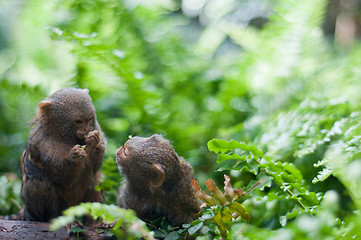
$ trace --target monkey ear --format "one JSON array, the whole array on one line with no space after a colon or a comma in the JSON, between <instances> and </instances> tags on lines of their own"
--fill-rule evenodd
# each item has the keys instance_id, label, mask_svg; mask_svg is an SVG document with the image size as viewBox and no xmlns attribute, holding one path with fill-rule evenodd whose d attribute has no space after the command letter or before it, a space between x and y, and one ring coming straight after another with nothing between
<instances>
[{"instance_id":1,"label":"monkey ear","mask_svg":"<svg viewBox=\"0 0 361 240\"><path fill-rule=\"evenodd\" d=\"M38 118L42 121L46 121L44 116L46 116L48 111L47 111L50 106L52 105L52 101L50 100L44 100L38 103L39 110L38 113Z\"/></svg>"},{"instance_id":2,"label":"monkey ear","mask_svg":"<svg viewBox=\"0 0 361 240\"><path fill-rule=\"evenodd\" d=\"M51 105L52 105L52 101L48 100L44 100L38 103L39 110L40 109L45 109Z\"/></svg>"},{"instance_id":3,"label":"monkey ear","mask_svg":"<svg viewBox=\"0 0 361 240\"><path fill-rule=\"evenodd\" d=\"M155 163L153 165L154 174L150 181L151 186L155 188L159 187L163 184L165 176L165 173L163 168L161 164Z\"/></svg>"}]
</instances>

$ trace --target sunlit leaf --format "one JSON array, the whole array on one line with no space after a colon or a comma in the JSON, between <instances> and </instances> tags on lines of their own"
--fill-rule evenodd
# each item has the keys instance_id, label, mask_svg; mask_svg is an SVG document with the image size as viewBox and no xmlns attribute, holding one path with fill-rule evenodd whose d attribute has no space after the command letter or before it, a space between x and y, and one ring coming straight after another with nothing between
<instances>
[{"instance_id":1,"label":"sunlit leaf","mask_svg":"<svg viewBox=\"0 0 361 240\"><path fill-rule=\"evenodd\" d=\"M212 139L214 140L210 140L207 145L209 150L215 152L215 153L219 153L220 152L225 153L231 150L238 148L242 150L246 151L249 149L247 145L243 143L238 142L233 140L229 141L227 141L219 139Z\"/></svg>"},{"instance_id":2,"label":"sunlit leaf","mask_svg":"<svg viewBox=\"0 0 361 240\"><path fill-rule=\"evenodd\" d=\"M193 235L193 234L199 230L203 225L203 222L198 223L197 225L193 226L188 229L189 234Z\"/></svg>"},{"instance_id":3,"label":"sunlit leaf","mask_svg":"<svg viewBox=\"0 0 361 240\"><path fill-rule=\"evenodd\" d=\"M231 203L228 207L230 210L240 215L243 220L248 221L248 214L244 208L241 204L237 202L232 202L234 203Z\"/></svg>"},{"instance_id":4,"label":"sunlit leaf","mask_svg":"<svg viewBox=\"0 0 361 240\"><path fill-rule=\"evenodd\" d=\"M223 222L222 218L220 214L216 214L212 219L217 225L220 232L222 236L222 237L226 237L227 235L227 230L223 223Z\"/></svg>"},{"instance_id":5,"label":"sunlit leaf","mask_svg":"<svg viewBox=\"0 0 361 240\"><path fill-rule=\"evenodd\" d=\"M229 154L219 154L218 156L217 163L221 163L227 160L246 160L246 156L240 156L237 154L227 155Z\"/></svg>"},{"instance_id":6,"label":"sunlit leaf","mask_svg":"<svg viewBox=\"0 0 361 240\"><path fill-rule=\"evenodd\" d=\"M225 207L221 212L220 214L222 218L223 221L230 222L232 221L233 217L231 209L229 207Z\"/></svg>"}]
</instances>

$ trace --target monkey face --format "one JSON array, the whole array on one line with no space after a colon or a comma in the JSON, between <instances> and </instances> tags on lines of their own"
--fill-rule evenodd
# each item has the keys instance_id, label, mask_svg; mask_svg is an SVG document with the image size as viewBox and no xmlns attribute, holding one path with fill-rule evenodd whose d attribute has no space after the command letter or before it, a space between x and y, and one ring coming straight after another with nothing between
<instances>
[{"instance_id":1,"label":"monkey face","mask_svg":"<svg viewBox=\"0 0 361 240\"><path fill-rule=\"evenodd\" d=\"M90 119L86 120L83 118L75 118L73 121L75 131L75 135L77 139L82 140L84 140L86 135L94 129L94 117L90 117Z\"/></svg>"},{"instance_id":2,"label":"monkey face","mask_svg":"<svg viewBox=\"0 0 361 240\"><path fill-rule=\"evenodd\" d=\"M129 158L128 155L128 151L124 144L123 146L118 149L116 153L116 159L117 163L121 166L124 166L124 162Z\"/></svg>"},{"instance_id":3,"label":"monkey face","mask_svg":"<svg viewBox=\"0 0 361 240\"><path fill-rule=\"evenodd\" d=\"M116 160L118 164L122 167L125 167L131 165L135 165L142 164L147 157L146 157L146 153L149 152L150 142L151 144L150 138L136 137L132 137L134 138L129 139L126 143L117 150L116 155Z\"/></svg>"},{"instance_id":4,"label":"monkey face","mask_svg":"<svg viewBox=\"0 0 361 240\"><path fill-rule=\"evenodd\" d=\"M127 178L128 182L134 185L143 187L151 189L155 189L161 187L165 180L166 176L166 169L168 169L167 165L169 165L169 158L176 156L174 151L168 141L163 138L159 135L154 135L148 138L138 137L134 137L130 139L121 147L117 151L116 156L116 160L120 167L122 172Z\"/></svg>"},{"instance_id":5,"label":"monkey face","mask_svg":"<svg viewBox=\"0 0 361 240\"><path fill-rule=\"evenodd\" d=\"M155 134L150 137L146 138L142 137L133 137L127 141L124 145L117 150L116 155L116 160L118 164L122 167L128 166L146 168L146 164L159 163L165 164L170 160L165 160L169 158L177 159L177 155L168 141L160 135Z\"/></svg>"},{"instance_id":6,"label":"monkey face","mask_svg":"<svg viewBox=\"0 0 361 240\"><path fill-rule=\"evenodd\" d=\"M116 153L116 160L118 164L122 167L123 167L128 164L126 163L132 161L134 162L137 161L137 157L138 154L144 150L144 143L146 143L148 138L138 137L134 137L125 142L124 145L119 148ZM140 155L140 157L138 158L142 158Z\"/></svg>"},{"instance_id":7,"label":"monkey face","mask_svg":"<svg viewBox=\"0 0 361 240\"><path fill-rule=\"evenodd\" d=\"M40 120L40 124L49 130L52 135L73 141L75 139L83 141L87 134L95 129L96 119L95 109L87 90L70 88L58 90L48 98L38 103L39 110L38 113L38 119Z\"/></svg>"}]
</instances>

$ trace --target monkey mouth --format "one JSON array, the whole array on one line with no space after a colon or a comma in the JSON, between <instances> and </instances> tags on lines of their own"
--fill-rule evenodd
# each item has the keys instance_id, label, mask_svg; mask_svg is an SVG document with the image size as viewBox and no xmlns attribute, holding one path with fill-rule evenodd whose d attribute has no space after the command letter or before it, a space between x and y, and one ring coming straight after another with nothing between
<instances>
[{"instance_id":1,"label":"monkey mouth","mask_svg":"<svg viewBox=\"0 0 361 240\"><path fill-rule=\"evenodd\" d=\"M86 135L90 132L84 131L77 131L76 134L76 138L80 140L84 140L86 137Z\"/></svg>"},{"instance_id":2,"label":"monkey mouth","mask_svg":"<svg viewBox=\"0 0 361 240\"><path fill-rule=\"evenodd\" d=\"M116 153L116 159L117 163L121 166L123 165L123 161L127 158L126 150L124 146L123 146L119 148Z\"/></svg>"},{"instance_id":3,"label":"monkey mouth","mask_svg":"<svg viewBox=\"0 0 361 240\"><path fill-rule=\"evenodd\" d=\"M77 139L82 140L84 140L85 139L84 134L78 133L76 135Z\"/></svg>"}]
</instances>

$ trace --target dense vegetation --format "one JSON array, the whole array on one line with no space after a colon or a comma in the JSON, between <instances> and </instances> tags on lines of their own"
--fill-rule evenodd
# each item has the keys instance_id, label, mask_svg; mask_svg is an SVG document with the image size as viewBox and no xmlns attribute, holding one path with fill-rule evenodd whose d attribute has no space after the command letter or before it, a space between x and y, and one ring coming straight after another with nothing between
<instances>
[{"instance_id":1,"label":"dense vegetation","mask_svg":"<svg viewBox=\"0 0 361 240\"><path fill-rule=\"evenodd\" d=\"M37 103L57 89L69 86L88 88L96 108L99 122L108 139L108 146L103 166L104 180L99 187L105 191L106 201L104 205L85 204L69 210L66 217L59 219L58 226L72 221L74 217L89 212L94 216L111 221L118 220L113 232L118 238L135 237L177 239L191 234L200 239L226 238L233 239L332 239L357 238L361 236L361 147L360 77L361 71L361 44L356 38L350 43L327 33L325 23L329 16L329 2L325 0L191 1L64 0L52 1L39 0L17 1L0 0L0 207L0 215L15 213L22 204L19 198L19 160L29 133L28 123L34 114ZM147 136L159 132L170 139L179 155L183 156L193 167L199 184L198 195L208 204L196 221L181 228L173 228L162 222L158 228L147 227L130 212L114 207L117 189L122 179L115 162L115 152L131 135ZM211 177L219 188L225 187L224 194L212 185ZM224 173L231 178L224 182ZM359 8L353 7L355 17Z\"/></svg>"}]
</instances>

